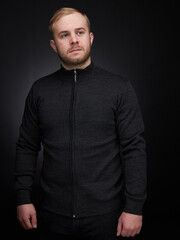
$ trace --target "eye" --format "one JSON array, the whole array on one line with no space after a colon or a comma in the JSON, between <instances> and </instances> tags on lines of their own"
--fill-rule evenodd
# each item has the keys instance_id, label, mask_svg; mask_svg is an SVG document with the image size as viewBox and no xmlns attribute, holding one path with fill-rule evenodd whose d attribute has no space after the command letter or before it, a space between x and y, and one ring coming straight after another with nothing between
<instances>
[{"instance_id":1,"label":"eye","mask_svg":"<svg viewBox=\"0 0 180 240\"><path fill-rule=\"evenodd\" d=\"M66 33L60 36L62 38L67 38L68 36L68 34Z\"/></svg>"},{"instance_id":2,"label":"eye","mask_svg":"<svg viewBox=\"0 0 180 240\"><path fill-rule=\"evenodd\" d=\"M79 36L83 34L85 32L81 31L77 31L79 32L77 33Z\"/></svg>"}]
</instances>

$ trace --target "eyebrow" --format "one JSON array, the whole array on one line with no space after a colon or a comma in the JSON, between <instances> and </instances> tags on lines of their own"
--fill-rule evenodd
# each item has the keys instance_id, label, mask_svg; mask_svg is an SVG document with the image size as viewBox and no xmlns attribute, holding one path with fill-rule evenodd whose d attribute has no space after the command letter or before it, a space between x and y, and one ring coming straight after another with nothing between
<instances>
[{"instance_id":1,"label":"eyebrow","mask_svg":"<svg viewBox=\"0 0 180 240\"><path fill-rule=\"evenodd\" d=\"M87 30L83 27L81 27L74 30L82 30L86 31Z\"/></svg>"},{"instance_id":2,"label":"eyebrow","mask_svg":"<svg viewBox=\"0 0 180 240\"><path fill-rule=\"evenodd\" d=\"M62 33L63 34L70 32L67 30L66 30L59 32L58 35L59 37ZM83 27L79 27L81 28L76 28L75 31L82 30L86 31L87 30Z\"/></svg>"}]
</instances>

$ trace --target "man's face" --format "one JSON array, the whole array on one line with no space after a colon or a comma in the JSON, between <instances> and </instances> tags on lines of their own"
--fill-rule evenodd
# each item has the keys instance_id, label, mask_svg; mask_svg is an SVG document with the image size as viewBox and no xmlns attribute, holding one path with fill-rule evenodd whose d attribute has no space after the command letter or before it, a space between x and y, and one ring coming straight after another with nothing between
<instances>
[{"instance_id":1,"label":"man's face","mask_svg":"<svg viewBox=\"0 0 180 240\"><path fill-rule=\"evenodd\" d=\"M85 17L83 16L79 13L74 13L69 15L61 17L58 21L56 21L53 25L54 40L50 40L50 44L51 46L59 56L61 60L62 65L67 69L80 68L84 68L90 64L91 60L90 56L92 41L93 43L93 34L89 32L88 26Z\"/></svg>"}]
</instances>

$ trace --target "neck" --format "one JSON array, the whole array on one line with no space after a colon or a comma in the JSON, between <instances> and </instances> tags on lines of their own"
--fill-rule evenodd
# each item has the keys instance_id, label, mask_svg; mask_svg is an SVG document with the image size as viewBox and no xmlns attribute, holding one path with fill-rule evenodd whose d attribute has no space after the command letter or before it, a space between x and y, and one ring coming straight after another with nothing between
<instances>
[{"instance_id":1,"label":"neck","mask_svg":"<svg viewBox=\"0 0 180 240\"><path fill-rule=\"evenodd\" d=\"M85 62L77 64L67 64L61 61L61 63L64 69L65 68L67 70L80 69L84 69L90 65L91 63L91 58L88 58Z\"/></svg>"}]
</instances>

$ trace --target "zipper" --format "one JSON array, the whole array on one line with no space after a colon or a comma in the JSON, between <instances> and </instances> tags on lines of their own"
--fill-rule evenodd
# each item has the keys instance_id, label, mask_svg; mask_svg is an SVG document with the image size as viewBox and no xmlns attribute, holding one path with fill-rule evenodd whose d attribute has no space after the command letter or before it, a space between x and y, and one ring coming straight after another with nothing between
<instances>
[{"instance_id":1,"label":"zipper","mask_svg":"<svg viewBox=\"0 0 180 240\"><path fill-rule=\"evenodd\" d=\"M75 84L77 81L77 72L75 68L74 70L74 78Z\"/></svg>"},{"instance_id":2,"label":"zipper","mask_svg":"<svg viewBox=\"0 0 180 240\"><path fill-rule=\"evenodd\" d=\"M76 193L75 176L74 159L74 132L75 128L74 124L75 116L75 102L76 90L77 76L77 72L75 68L74 71L72 93L71 107L70 116L70 148L71 152L70 157L71 161L72 179L72 216L74 220L76 217L75 211Z\"/></svg>"}]
</instances>

